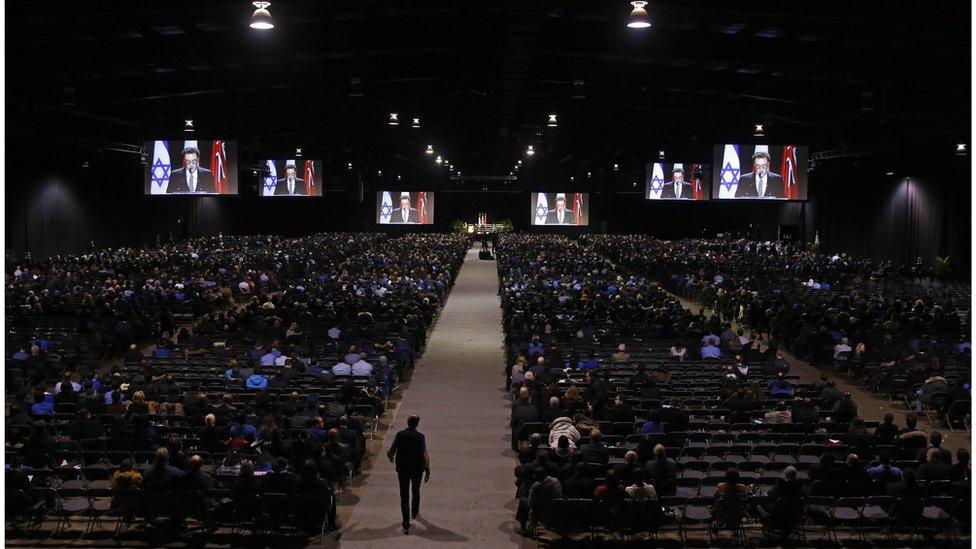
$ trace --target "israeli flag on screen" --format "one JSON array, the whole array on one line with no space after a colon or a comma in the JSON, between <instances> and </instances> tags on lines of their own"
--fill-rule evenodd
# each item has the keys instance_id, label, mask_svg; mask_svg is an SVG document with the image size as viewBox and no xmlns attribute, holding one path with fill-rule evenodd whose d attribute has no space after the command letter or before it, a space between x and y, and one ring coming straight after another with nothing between
<instances>
[{"instance_id":1,"label":"israeli flag on screen","mask_svg":"<svg viewBox=\"0 0 976 549\"><path fill-rule=\"evenodd\" d=\"M727 144L724 147L722 164L719 176L720 178L719 199L734 199L740 174L739 145Z\"/></svg>"},{"instance_id":2,"label":"israeli flag on screen","mask_svg":"<svg viewBox=\"0 0 976 549\"><path fill-rule=\"evenodd\" d=\"M275 164L273 160L267 160L266 163L267 175L263 178L262 191L262 196L273 196L274 194L277 181L277 173Z\"/></svg>"},{"instance_id":3,"label":"israeli flag on screen","mask_svg":"<svg viewBox=\"0 0 976 549\"><path fill-rule=\"evenodd\" d=\"M389 224L391 215L393 210L393 206L391 193L388 191L384 191L382 195L380 210L379 223L382 224Z\"/></svg>"},{"instance_id":4,"label":"israeli flag on screen","mask_svg":"<svg viewBox=\"0 0 976 549\"><path fill-rule=\"evenodd\" d=\"M547 198L545 193L537 193L537 202L535 210L534 224L539 225L544 225L549 208Z\"/></svg>"},{"instance_id":5,"label":"israeli flag on screen","mask_svg":"<svg viewBox=\"0 0 976 549\"><path fill-rule=\"evenodd\" d=\"M658 162L653 164L652 169L651 183L649 187L649 191L648 198L653 199L660 199L661 195L663 191L663 187L666 182L663 169L663 163Z\"/></svg>"},{"instance_id":6,"label":"israeli flag on screen","mask_svg":"<svg viewBox=\"0 0 976 549\"><path fill-rule=\"evenodd\" d=\"M169 144L168 141L154 141L152 161L150 175L150 194L166 194L170 177L171 165L170 156L168 148Z\"/></svg>"}]
</instances>

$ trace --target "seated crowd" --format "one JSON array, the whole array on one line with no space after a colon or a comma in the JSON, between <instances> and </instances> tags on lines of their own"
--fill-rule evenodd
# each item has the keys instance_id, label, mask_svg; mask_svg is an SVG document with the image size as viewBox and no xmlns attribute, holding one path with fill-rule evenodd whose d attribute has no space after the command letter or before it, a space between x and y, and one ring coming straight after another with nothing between
<instances>
[{"instance_id":1,"label":"seated crowd","mask_svg":"<svg viewBox=\"0 0 976 549\"><path fill-rule=\"evenodd\" d=\"M140 330L115 334L129 349L107 364L79 358L62 362L63 348L54 341L42 346L30 333L8 330L7 347L18 350L7 361L5 394L10 411L6 423L8 517L28 519L28 526L47 516L61 516L81 506L94 526L102 500L109 501L105 511L125 519L143 515L150 523L181 524L190 517L214 524L270 526L262 522L293 508L296 520L310 509L323 509L323 520L311 525L335 525L336 494L361 467L370 428L424 346L429 326L449 293L468 245L463 237L452 235L325 234L290 240L264 237L228 237L196 240L155 250L94 253L80 258L54 258L49 264L19 268L8 282L8 295L37 297L29 303L8 300L8 309L29 306L28 318L70 311L85 323L139 319ZM173 301L191 304L188 322L178 325L171 314ZM153 339L148 356L139 349L142 334Z\"/></svg>"},{"instance_id":2,"label":"seated crowd","mask_svg":"<svg viewBox=\"0 0 976 549\"><path fill-rule=\"evenodd\" d=\"M751 332L731 331L729 321L743 319L693 313L664 291L656 278L671 279L667 268L655 266L654 243L642 248L640 237L594 237L575 242L561 236L507 235L500 240L498 261L507 352L506 380L513 396L512 447L518 454L516 476L517 516L523 532L532 536L540 525L563 534L604 526L618 532L651 531L672 523L683 536L700 525L712 535L726 528L741 536L743 522L755 521L770 535L789 536L814 523L831 531L841 524L889 531L925 529L930 536L969 526L969 451L962 449L954 455L942 448L942 433L920 430L916 416L908 413L902 426L891 413L880 423L861 419L857 403L824 372L817 383L800 383L780 349L788 340L767 325L748 325ZM643 262L632 273L627 265L640 248ZM885 315L873 309L866 333ZM934 312L923 323L947 322Z\"/></svg>"}]
</instances>

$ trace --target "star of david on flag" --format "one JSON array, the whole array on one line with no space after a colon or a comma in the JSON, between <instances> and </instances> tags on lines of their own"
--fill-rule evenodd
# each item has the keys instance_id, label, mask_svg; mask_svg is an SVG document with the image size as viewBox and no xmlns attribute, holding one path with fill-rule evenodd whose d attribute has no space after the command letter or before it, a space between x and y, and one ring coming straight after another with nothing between
<instances>
[{"instance_id":1,"label":"star of david on flag","mask_svg":"<svg viewBox=\"0 0 976 549\"><path fill-rule=\"evenodd\" d=\"M720 179L721 185L719 191L719 198L734 198L740 176L739 149L739 145L726 144L724 148L722 167L720 174Z\"/></svg>"},{"instance_id":2,"label":"star of david on flag","mask_svg":"<svg viewBox=\"0 0 976 549\"><path fill-rule=\"evenodd\" d=\"M153 159L150 172L150 194L165 194L167 190L170 177L170 173L171 167L168 147L169 145L167 141L154 141L153 152Z\"/></svg>"}]
</instances>

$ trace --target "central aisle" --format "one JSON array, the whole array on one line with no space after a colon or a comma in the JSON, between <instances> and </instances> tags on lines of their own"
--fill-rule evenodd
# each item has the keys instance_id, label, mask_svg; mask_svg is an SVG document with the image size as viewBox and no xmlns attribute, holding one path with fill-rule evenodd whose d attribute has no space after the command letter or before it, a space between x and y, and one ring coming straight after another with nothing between
<instances>
[{"instance_id":1,"label":"central aisle","mask_svg":"<svg viewBox=\"0 0 976 549\"><path fill-rule=\"evenodd\" d=\"M436 546L518 547L522 539L514 533L514 466L509 439L510 405L503 387L503 342L496 262L479 260L477 249L469 249L457 280L401 401L391 428L383 439L382 452L374 461L341 535L340 546L425 547ZM396 432L406 427L406 419L413 411L421 415L420 431L426 434L431 461L431 480L421 488L421 516L412 522L410 535L402 534L397 475L385 456Z\"/></svg>"}]
</instances>

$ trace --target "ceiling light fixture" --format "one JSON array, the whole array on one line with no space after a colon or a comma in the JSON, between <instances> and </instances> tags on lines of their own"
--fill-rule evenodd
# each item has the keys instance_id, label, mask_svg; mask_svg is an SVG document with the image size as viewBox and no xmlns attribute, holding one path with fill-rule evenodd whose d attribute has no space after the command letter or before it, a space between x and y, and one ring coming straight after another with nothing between
<instances>
[{"instance_id":1,"label":"ceiling light fixture","mask_svg":"<svg viewBox=\"0 0 976 549\"><path fill-rule=\"evenodd\" d=\"M755 123L754 126L754 131L753 133L754 137L764 137L765 135L764 124L760 123Z\"/></svg>"},{"instance_id":2,"label":"ceiling light fixture","mask_svg":"<svg viewBox=\"0 0 976 549\"><path fill-rule=\"evenodd\" d=\"M533 145L528 145L526 152L527 155L530 156L534 155L535 153Z\"/></svg>"},{"instance_id":3,"label":"ceiling light fixture","mask_svg":"<svg viewBox=\"0 0 976 549\"><path fill-rule=\"evenodd\" d=\"M271 4L271 2L265 1L256 1L252 3L256 8L251 17L250 28L261 30L267 30L275 28L270 13L267 9Z\"/></svg>"},{"instance_id":4,"label":"ceiling light fixture","mask_svg":"<svg viewBox=\"0 0 976 549\"><path fill-rule=\"evenodd\" d=\"M391 112L389 115L389 120L388 125L395 126L399 126L398 113L394 112Z\"/></svg>"},{"instance_id":5,"label":"ceiling light fixture","mask_svg":"<svg viewBox=\"0 0 976 549\"><path fill-rule=\"evenodd\" d=\"M184 132L193 132L195 131L194 126L194 121L191 119L185 119Z\"/></svg>"},{"instance_id":6,"label":"ceiling light fixture","mask_svg":"<svg viewBox=\"0 0 976 549\"><path fill-rule=\"evenodd\" d=\"M430 155L432 155L434 152L433 146L429 144L428 143L426 150L425 149L425 154Z\"/></svg>"},{"instance_id":7,"label":"ceiling light fixture","mask_svg":"<svg viewBox=\"0 0 976 549\"><path fill-rule=\"evenodd\" d=\"M647 12L644 8L647 4L647 2L642 0L636 0L629 3L634 7L630 15L627 27L634 29L640 29L649 28L651 24L649 16Z\"/></svg>"},{"instance_id":8,"label":"ceiling light fixture","mask_svg":"<svg viewBox=\"0 0 976 549\"><path fill-rule=\"evenodd\" d=\"M435 159L436 164L440 165L443 161L442 157L439 154Z\"/></svg>"},{"instance_id":9,"label":"ceiling light fixture","mask_svg":"<svg viewBox=\"0 0 976 549\"><path fill-rule=\"evenodd\" d=\"M613 170L615 171L619 171L619 165L618 163L614 163L613 166Z\"/></svg>"},{"instance_id":10,"label":"ceiling light fixture","mask_svg":"<svg viewBox=\"0 0 976 549\"><path fill-rule=\"evenodd\" d=\"M354 165L350 162L347 163L347 168L348 170L352 170L353 166Z\"/></svg>"},{"instance_id":11,"label":"ceiling light fixture","mask_svg":"<svg viewBox=\"0 0 976 549\"><path fill-rule=\"evenodd\" d=\"M548 117L547 126L550 127L556 127L558 126L557 119L557 115L555 114L549 114Z\"/></svg>"},{"instance_id":12,"label":"ceiling light fixture","mask_svg":"<svg viewBox=\"0 0 976 549\"><path fill-rule=\"evenodd\" d=\"M966 143L957 143L955 147L955 155L960 156L966 156L968 152L968 148Z\"/></svg>"},{"instance_id":13,"label":"ceiling light fixture","mask_svg":"<svg viewBox=\"0 0 976 549\"><path fill-rule=\"evenodd\" d=\"M585 80L578 79L573 81L573 85L571 99L586 99L586 95Z\"/></svg>"},{"instance_id":14,"label":"ceiling light fixture","mask_svg":"<svg viewBox=\"0 0 976 549\"><path fill-rule=\"evenodd\" d=\"M413 119L412 117L412 122L411 127L414 128L420 128L420 118L418 117L414 117Z\"/></svg>"},{"instance_id":15,"label":"ceiling light fixture","mask_svg":"<svg viewBox=\"0 0 976 549\"><path fill-rule=\"evenodd\" d=\"M302 157L302 149L300 148L296 148L295 152L295 156L298 157Z\"/></svg>"},{"instance_id":16,"label":"ceiling light fixture","mask_svg":"<svg viewBox=\"0 0 976 549\"><path fill-rule=\"evenodd\" d=\"M377 176L382 176L382 170L377 170Z\"/></svg>"},{"instance_id":17,"label":"ceiling light fixture","mask_svg":"<svg viewBox=\"0 0 976 549\"><path fill-rule=\"evenodd\" d=\"M658 151L658 157L660 160L664 160L666 156L665 154L665 150L662 149Z\"/></svg>"}]
</instances>

